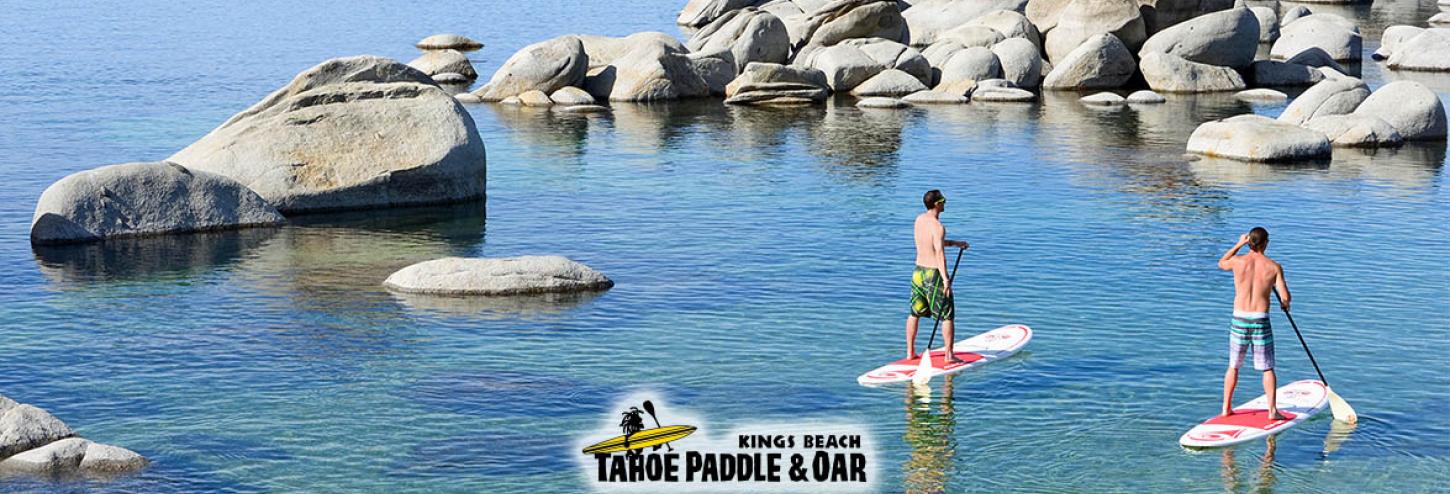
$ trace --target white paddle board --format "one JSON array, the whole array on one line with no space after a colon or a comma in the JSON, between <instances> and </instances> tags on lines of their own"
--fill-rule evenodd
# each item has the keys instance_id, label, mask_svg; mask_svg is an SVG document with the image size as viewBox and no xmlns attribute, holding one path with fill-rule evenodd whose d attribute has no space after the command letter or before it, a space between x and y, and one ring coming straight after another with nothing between
<instances>
[{"instance_id":1,"label":"white paddle board","mask_svg":"<svg viewBox=\"0 0 1450 494\"><path fill-rule=\"evenodd\" d=\"M1181 446L1196 448L1210 448L1227 446L1242 443L1277 434L1298 425L1324 410L1328 404L1328 392L1324 384L1316 380L1301 380L1279 387L1276 392L1278 409L1288 420L1268 420L1267 396L1261 396L1234 409L1233 415L1213 417L1196 426L1181 436L1180 441Z\"/></svg>"},{"instance_id":2,"label":"white paddle board","mask_svg":"<svg viewBox=\"0 0 1450 494\"><path fill-rule=\"evenodd\" d=\"M952 351L962 362L946 365L945 346L930 351L932 377L946 375L989 364L1015 354L1032 339L1032 330L1024 325L1015 324L1000 327L955 343ZM858 384L869 386L911 381L918 371L922 358L919 354L918 358L898 360L875 369L858 377Z\"/></svg>"}]
</instances>

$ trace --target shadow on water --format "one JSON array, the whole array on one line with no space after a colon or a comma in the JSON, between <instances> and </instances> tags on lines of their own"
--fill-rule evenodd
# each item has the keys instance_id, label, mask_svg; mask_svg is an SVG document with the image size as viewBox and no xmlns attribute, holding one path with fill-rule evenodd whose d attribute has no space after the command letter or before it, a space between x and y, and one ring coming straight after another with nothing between
<instances>
[{"instance_id":1,"label":"shadow on water","mask_svg":"<svg viewBox=\"0 0 1450 494\"><path fill-rule=\"evenodd\" d=\"M954 399L954 375L944 376L940 397L931 397L930 388L920 388L910 384L905 387L905 410L906 428L903 440L910 448L910 457L902 464L905 493L934 493L949 492L948 481L953 477L956 466L956 432L957 420Z\"/></svg>"}]
</instances>

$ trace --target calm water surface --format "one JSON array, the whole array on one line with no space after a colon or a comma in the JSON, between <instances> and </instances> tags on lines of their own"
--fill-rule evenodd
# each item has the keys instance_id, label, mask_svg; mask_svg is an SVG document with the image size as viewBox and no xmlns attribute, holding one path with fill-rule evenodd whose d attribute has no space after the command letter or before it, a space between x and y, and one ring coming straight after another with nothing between
<instances>
[{"instance_id":1,"label":"calm water surface","mask_svg":"<svg viewBox=\"0 0 1450 494\"><path fill-rule=\"evenodd\" d=\"M565 492L583 489L572 446L628 390L649 389L707 417L712 427L784 419L854 420L871 426L881 454L881 491L1164 492L1428 492L1450 486L1450 301L1450 206L1443 143L1374 152L1336 150L1333 162L1277 167L1185 158L1181 149L1197 122L1242 113L1278 114L1284 105L1248 105L1224 96L1177 97L1158 107L1096 111L1060 94L1034 105L972 105L863 113L843 100L818 109L731 109L715 101L619 107L606 116L568 116L483 105L470 107L490 153L488 204L299 218L286 228L33 251L26 236L33 206L44 187L67 174L109 163L163 159L311 65L330 57L366 53L412 59L412 42L433 32L460 31L489 44L472 58L485 75L521 45L571 31L616 35L673 28L680 1L375 4L344 2L163 2L11 3L0 25L0 254L0 393L47 408L89 438L133 448L155 461L144 473L111 481L0 481L0 491L233 492ZM1287 265L1299 321L1336 389L1358 407L1358 429L1339 430L1323 417L1267 443L1207 453L1185 452L1175 442L1185 428L1216 411L1232 285L1213 260L1254 224L1273 230L1272 253ZM1007 363L938 383L926 402L902 388L862 389L854 376L898 354L912 257L909 225L925 188L946 190L950 234L973 242L957 283L959 324L971 333L1015 321L1038 330L1029 351ZM565 254L608 273L619 284L600 296L475 302L392 295L379 283L399 266L442 256L499 256ZM1323 8L1359 19L1372 51L1385 25L1419 22L1437 11L1432 0ZM1280 338L1281 380L1314 377L1292 338ZM1373 87L1401 77L1367 61L1360 70ZM1446 95L1450 78L1415 75Z\"/></svg>"}]
</instances>

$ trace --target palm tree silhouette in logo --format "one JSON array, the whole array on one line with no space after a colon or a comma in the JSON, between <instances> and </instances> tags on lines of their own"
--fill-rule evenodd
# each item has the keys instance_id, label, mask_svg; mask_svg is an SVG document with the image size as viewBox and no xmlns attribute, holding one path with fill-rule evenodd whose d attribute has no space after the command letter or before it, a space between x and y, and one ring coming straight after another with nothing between
<instances>
[{"instance_id":1,"label":"palm tree silhouette in logo","mask_svg":"<svg viewBox=\"0 0 1450 494\"><path fill-rule=\"evenodd\" d=\"M629 411L621 412L623 416L619 426L623 429L624 445L626 449L626 455L631 456L636 456L642 454L641 450L629 448L629 441L631 436L644 428L644 424L642 418L643 412L636 407L630 407Z\"/></svg>"}]
</instances>

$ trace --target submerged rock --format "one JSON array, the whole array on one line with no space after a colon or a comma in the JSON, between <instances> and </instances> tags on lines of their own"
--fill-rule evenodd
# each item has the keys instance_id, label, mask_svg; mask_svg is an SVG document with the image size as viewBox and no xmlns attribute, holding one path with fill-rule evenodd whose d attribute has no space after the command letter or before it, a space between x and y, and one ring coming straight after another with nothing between
<instances>
[{"instance_id":1,"label":"submerged rock","mask_svg":"<svg viewBox=\"0 0 1450 494\"><path fill-rule=\"evenodd\" d=\"M47 188L38 202L32 220L30 235L32 243L43 244L87 242L111 238L220 230L280 224L286 220L274 207L254 192L236 181L213 173L189 170L173 162L116 164L69 175Z\"/></svg>"},{"instance_id":2,"label":"submerged rock","mask_svg":"<svg viewBox=\"0 0 1450 494\"><path fill-rule=\"evenodd\" d=\"M1407 141L1443 141L1447 139L1447 119L1444 107L1437 94L1422 84L1412 81L1396 81L1385 85L1363 100L1352 114L1377 117L1388 123Z\"/></svg>"},{"instance_id":3,"label":"submerged rock","mask_svg":"<svg viewBox=\"0 0 1450 494\"><path fill-rule=\"evenodd\" d=\"M913 93L902 98L902 100L913 105L924 104L964 104L970 101L968 97L962 94L954 94L951 92L945 92L933 90L926 90Z\"/></svg>"},{"instance_id":4,"label":"submerged rock","mask_svg":"<svg viewBox=\"0 0 1450 494\"><path fill-rule=\"evenodd\" d=\"M329 60L299 74L293 80L168 159L187 168L226 176L253 190L283 213L446 203L480 198L485 194L485 148L468 111L421 72L393 60L364 56Z\"/></svg>"},{"instance_id":5,"label":"submerged rock","mask_svg":"<svg viewBox=\"0 0 1450 494\"><path fill-rule=\"evenodd\" d=\"M457 50L463 52L475 51L482 48L484 44L458 34L436 34L427 37L417 42L415 46L419 49L424 50Z\"/></svg>"},{"instance_id":6,"label":"submerged rock","mask_svg":"<svg viewBox=\"0 0 1450 494\"><path fill-rule=\"evenodd\" d=\"M447 295L513 295L576 292L605 290L613 286L613 282L594 269L561 256L521 256L505 258L463 258L451 257L421 262L404 268L390 275L384 283L387 288L401 292Z\"/></svg>"},{"instance_id":7,"label":"submerged rock","mask_svg":"<svg viewBox=\"0 0 1450 494\"><path fill-rule=\"evenodd\" d=\"M972 93L971 98L972 101L990 102L1030 102L1036 100L1036 95L1029 91L1020 88L1002 87L992 87L988 88L980 88Z\"/></svg>"},{"instance_id":8,"label":"submerged rock","mask_svg":"<svg viewBox=\"0 0 1450 494\"><path fill-rule=\"evenodd\" d=\"M1118 94L1109 92L1102 92L1080 98L1080 101L1085 104L1095 106L1111 106L1124 104L1126 101L1124 97Z\"/></svg>"},{"instance_id":9,"label":"submerged rock","mask_svg":"<svg viewBox=\"0 0 1450 494\"><path fill-rule=\"evenodd\" d=\"M516 96L530 90L537 90L548 93L564 87L580 85L589 67L589 57L585 52L583 43L579 37L570 35L551 39L529 45L514 54L496 71L487 84L474 93L485 101L500 101L511 96Z\"/></svg>"},{"instance_id":10,"label":"submerged rock","mask_svg":"<svg viewBox=\"0 0 1450 494\"><path fill-rule=\"evenodd\" d=\"M1288 97L1286 93L1270 89L1261 88L1242 91L1235 94L1236 99L1247 101L1286 101Z\"/></svg>"},{"instance_id":11,"label":"submerged rock","mask_svg":"<svg viewBox=\"0 0 1450 494\"><path fill-rule=\"evenodd\" d=\"M1187 144L1187 151L1193 153L1248 161L1267 162L1302 160L1329 157L1332 151L1329 141L1323 133L1265 117L1250 114L1237 116L1226 119L1207 122L1199 126L1191 135Z\"/></svg>"},{"instance_id":12,"label":"submerged rock","mask_svg":"<svg viewBox=\"0 0 1450 494\"><path fill-rule=\"evenodd\" d=\"M855 106L859 108L882 109L896 109L907 108L912 105L900 99L884 97L868 97L859 101Z\"/></svg>"},{"instance_id":13,"label":"submerged rock","mask_svg":"<svg viewBox=\"0 0 1450 494\"><path fill-rule=\"evenodd\" d=\"M1159 94L1150 90L1140 90L1132 93L1124 99L1126 102L1132 104L1160 104L1166 102L1166 98Z\"/></svg>"}]
</instances>

